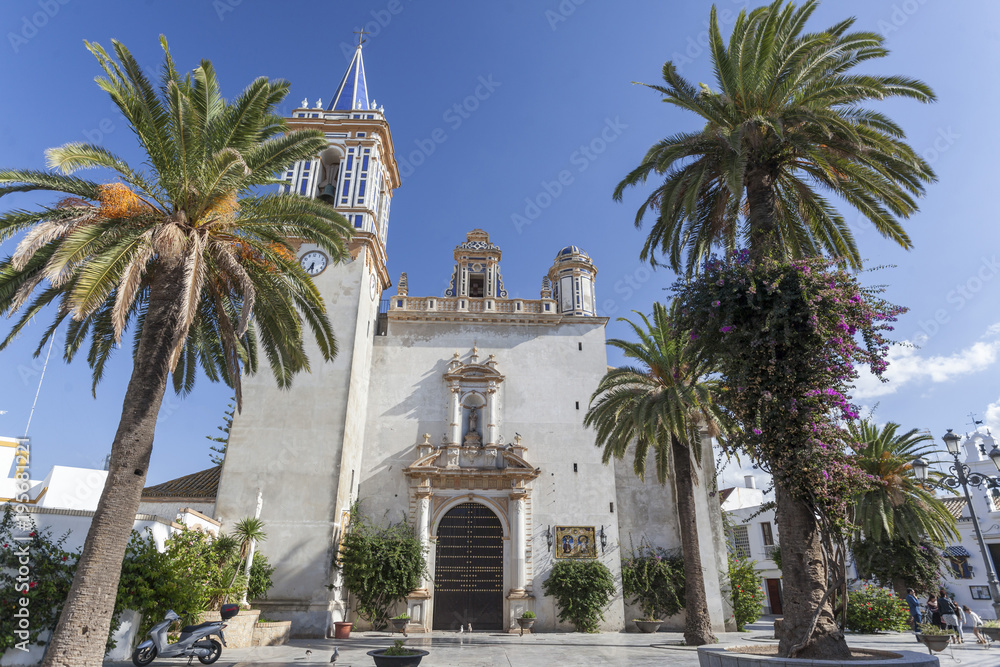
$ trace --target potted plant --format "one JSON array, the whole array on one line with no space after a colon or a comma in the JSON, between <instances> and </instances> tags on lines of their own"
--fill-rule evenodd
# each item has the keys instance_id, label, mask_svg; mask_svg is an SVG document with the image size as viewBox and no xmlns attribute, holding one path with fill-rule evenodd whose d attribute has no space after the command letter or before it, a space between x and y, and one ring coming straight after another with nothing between
<instances>
[{"instance_id":1,"label":"potted plant","mask_svg":"<svg viewBox=\"0 0 1000 667\"><path fill-rule=\"evenodd\" d=\"M523 634L526 629L530 631L536 619L536 614L532 611L524 611L520 617L516 619L520 629L520 633L519 634L523 636Z\"/></svg>"},{"instance_id":2,"label":"potted plant","mask_svg":"<svg viewBox=\"0 0 1000 667\"><path fill-rule=\"evenodd\" d=\"M424 656L428 655L427 651L415 649L411 649L404 646L403 640L396 640L393 646L385 649L378 649L366 652L373 657L376 667L416 667Z\"/></svg>"},{"instance_id":3,"label":"potted plant","mask_svg":"<svg viewBox=\"0 0 1000 667\"><path fill-rule=\"evenodd\" d=\"M357 616L379 630L386 628L390 621L390 610L421 585L421 578L426 572L426 562L423 556L423 546L411 527L404 523L375 523L362 513L357 503L352 507L350 523L335 564L341 571L345 585L355 601Z\"/></svg>"},{"instance_id":4,"label":"potted plant","mask_svg":"<svg viewBox=\"0 0 1000 667\"><path fill-rule=\"evenodd\" d=\"M684 590L684 579L683 562L679 554L655 547L644 542L637 548L633 546L622 562L623 593L633 604L638 605L644 617L632 620L641 632L649 633L656 632L662 624L662 619L676 614L683 608Z\"/></svg>"},{"instance_id":5,"label":"potted plant","mask_svg":"<svg viewBox=\"0 0 1000 667\"><path fill-rule=\"evenodd\" d=\"M925 644L928 648L929 653L938 652L942 651L948 647L955 633L949 630L943 630L939 626L928 623L924 623L919 626L919 631L917 635L918 640Z\"/></svg>"},{"instance_id":6,"label":"potted plant","mask_svg":"<svg viewBox=\"0 0 1000 667\"><path fill-rule=\"evenodd\" d=\"M1000 641L1000 620L986 620L981 628L982 632L992 641Z\"/></svg>"},{"instance_id":7,"label":"potted plant","mask_svg":"<svg viewBox=\"0 0 1000 667\"><path fill-rule=\"evenodd\" d=\"M391 618L390 621L393 627L393 632L402 632L405 638L407 635L406 627L411 617L406 612Z\"/></svg>"},{"instance_id":8,"label":"potted plant","mask_svg":"<svg viewBox=\"0 0 1000 667\"><path fill-rule=\"evenodd\" d=\"M346 639L350 638L350 634L352 629L353 623L352 621L341 621L333 623L335 627L334 634L334 639Z\"/></svg>"}]
</instances>

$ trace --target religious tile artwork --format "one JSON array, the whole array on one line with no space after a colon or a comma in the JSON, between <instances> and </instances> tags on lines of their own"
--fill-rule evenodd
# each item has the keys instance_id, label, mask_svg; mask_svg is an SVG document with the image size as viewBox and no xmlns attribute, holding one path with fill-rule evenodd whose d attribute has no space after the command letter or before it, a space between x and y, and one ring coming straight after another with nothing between
<instances>
[{"instance_id":1,"label":"religious tile artwork","mask_svg":"<svg viewBox=\"0 0 1000 667\"><path fill-rule=\"evenodd\" d=\"M555 526L555 558L596 558L595 528L593 526L585 527L578 526L570 527Z\"/></svg>"}]
</instances>

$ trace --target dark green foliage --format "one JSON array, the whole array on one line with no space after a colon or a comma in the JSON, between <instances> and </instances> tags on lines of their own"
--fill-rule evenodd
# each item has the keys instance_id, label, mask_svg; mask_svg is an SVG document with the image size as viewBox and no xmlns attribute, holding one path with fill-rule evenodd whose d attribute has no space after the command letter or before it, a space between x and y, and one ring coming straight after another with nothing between
<instances>
[{"instance_id":1,"label":"dark green foliage","mask_svg":"<svg viewBox=\"0 0 1000 667\"><path fill-rule=\"evenodd\" d=\"M861 589L850 593L848 599L846 622L846 629L855 632L869 634L881 631L892 631L901 632L908 629L910 616L909 609L905 601L894 595L891 590L871 585L866 585Z\"/></svg>"},{"instance_id":2,"label":"dark green foliage","mask_svg":"<svg viewBox=\"0 0 1000 667\"><path fill-rule=\"evenodd\" d=\"M264 555L260 553L256 553L251 567L248 585L247 596L247 600L260 600L267 599L267 593L273 584L272 580L272 576L276 568L270 565L268 558Z\"/></svg>"},{"instance_id":3,"label":"dark green foliage","mask_svg":"<svg viewBox=\"0 0 1000 667\"><path fill-rule=\"evenodd\" d=\"M622 572L623 594L641 608L645 620L654 620L667 618L676 614L684 608L685 581L682 555L676 551L670 551L644 543L638 548L634 548L622 559Z\"/></svg>"},{"instance_id":4,"label":"dark green foliage","mask_svg":"<svg viewBox=\"0 0 1000 667\"><path fill-rule=\"evenodd\" d=\"M404 644L403 640L395 640L393 646L390 647L384 650L383 655L390 656L410 656L417 655L418 651L406 648Z\"/></svg>"},{"instance_id":5,"label":"dark green foliage","mask_svg":"<svg viewBox=\"0 0 1000 667\"><path fill-rule=\"evenodd\" d=\"M18 644L24 647L45 643L37 641L39 634L55 626L63 603L69 591L79 554L67 552L63 546L69 534L53 540L50 530L37 530L30 520L27 524L16 522L11 505L7 503L0 526L0 654ZM19 624L21 618L14 616L27 608L27 637L15 635L15 630L22 630ZM22 598L29 600L26 608L20 604ZM19 574L20 567L27 567L27 574ZM27 565L21 560L27 556Z\"/></svg>"},{"instance_id":6,"label":"dark green foliage","mask_svg":"<svg viewBox=\"0 0 1000 667\"><path fill-rule=\"evenodd\" d=\"M373 627L380 629L387 625L391 606L401 600L420 585L420 579L427 569L422 546L410 526L404 523L376 524L355 507L351 514L351 523L344 538L338 566L343 574L345 584L356 600L356 609L359 617L372 623Z\"/></svg>"},{"instance_id":7,"label":"dark green foliage","mask_svg":"<svg viewBox=\"0 0 1000 667\"><path fill-rule=\"evenodd\" d=\"M562 560L556 563L549 578L542 584L545 595L554 597L560 610L559 620L572 622L578 632L598 632L598 621L604 618L603 611L616 591L615 582L608 568L598 560Z\"/></svg>"},{"instance_id":8,"label":"dark green foliage","mask_svg":"<svg viewBox=\"0 0 1000 667\"><path fill-rule=\"evenodd\" d=\"M874 541L867 540L855 542L852 546L854 557L859 573L866 578L873 578L885 585L901 582L907 587L911 587L919 594L925 595L935 592L940 588L942 561L941 548L925 540L918 543L901 538L896 540Z\"/></svg>"},{"instance_id":9,"label":"dark green foliage","mask_svg":"<svg viewBox=\"0 0 1000 667\"><path fill-rule=\"evenodd\" d=\"M755 561L748 559L741 559L731 553L729 556L728 585L734 613L737 630L743 631L745 625L757 621L763 609L765 594L761 586L760 577L755 568Z\"/></svg>"},{"instance_id":10,"label":"dark green foliage","mask_svg":"<svg viewBox=\"0 0 1000 667\"><path fill-rule=\"evenodd\" d=\"M227 405L229 409L224 412L224 424L216 428L223 434L220 436L205 436L209 440L222 446L211 445L210 450L215 453L209 455L213 465L221 465L224 460L229 440L235 412L235 406L232 402Z\"/></svg>"}]
</instances>

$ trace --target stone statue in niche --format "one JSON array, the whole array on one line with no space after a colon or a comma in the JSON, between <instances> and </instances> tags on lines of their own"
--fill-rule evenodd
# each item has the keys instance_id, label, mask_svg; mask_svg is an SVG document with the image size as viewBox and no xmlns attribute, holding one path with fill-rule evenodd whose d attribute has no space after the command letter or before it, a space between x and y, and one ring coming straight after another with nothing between
<instances>
[{"instance_id":1,"label":"stone statue in niche","mask_svg":"<svg viewBox=\"0 0 1000 667\"><path fill-rule=\"evenodd\" d=\"M464 446L469 447L482 447L482 439L478 429L478 409L474 407L470 408L469 417L469 427L464 439Z\"/></svg>"}]
</instances>

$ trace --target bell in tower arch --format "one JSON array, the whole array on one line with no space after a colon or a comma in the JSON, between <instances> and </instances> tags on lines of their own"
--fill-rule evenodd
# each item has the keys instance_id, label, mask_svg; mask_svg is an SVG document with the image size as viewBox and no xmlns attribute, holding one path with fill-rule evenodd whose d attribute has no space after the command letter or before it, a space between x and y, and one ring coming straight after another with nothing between
<instances>
[{"instance_id":1,"label":"bell in tower arch","mask_svg":"<svg viewBox=\"0 0 1000 667\"><path fill-rule=\"evenodd\" d=\"M336 187L341 159L341 155L338 149L331 146L320 153L320 160L322 168L321 178L317 187L319 193L318 198L331 206L336 204Z\"/></svg>"}]
</instances>

